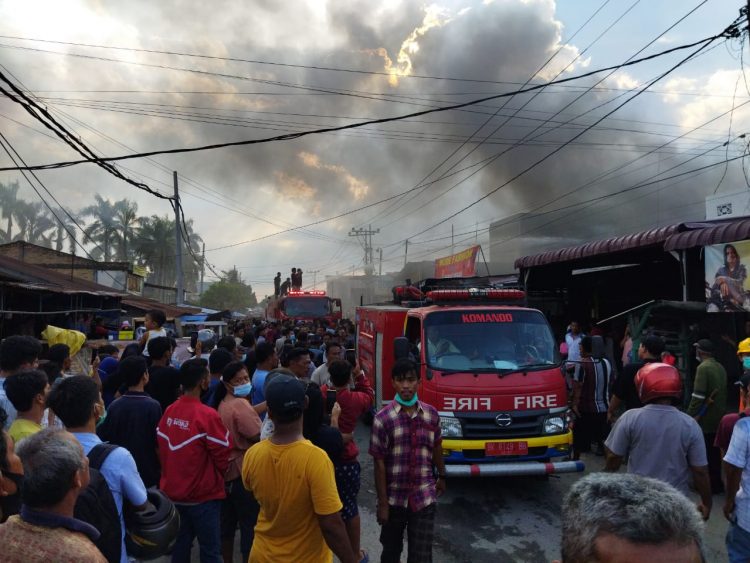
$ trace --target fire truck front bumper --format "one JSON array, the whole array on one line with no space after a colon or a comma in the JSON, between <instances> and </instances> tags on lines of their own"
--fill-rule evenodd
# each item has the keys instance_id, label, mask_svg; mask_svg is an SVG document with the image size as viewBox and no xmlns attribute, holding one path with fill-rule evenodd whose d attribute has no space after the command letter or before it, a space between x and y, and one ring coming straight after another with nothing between
<instances>
[{"instance_id":1,"label":"fire truck front bumper","mask_svg":"<svg viewBox=\"0 0 750 563\"><path fill-rule=\"evenodd\" d=\"M554 474L582 472L585 470L585 464L580 461L540 462L523 462L484 463L480 464L456 464L446 465L446 476L452 477L521 476L541 476Z\"/></svg>"},{"instance_id":2,"label":"fire truck front bumper","mask_svg":"<svg viewBox=\"0 0 750 563\"><path fill-rule=\"evenodd\" d=\"M526 476L581 472L586 468L582 461L565 461L561 459L569 455L573 434L569 431L562 434L545 436L531 437L525 440L493 440L443 439L442 446L447 476Z\"/></svg>"}]
</instances>

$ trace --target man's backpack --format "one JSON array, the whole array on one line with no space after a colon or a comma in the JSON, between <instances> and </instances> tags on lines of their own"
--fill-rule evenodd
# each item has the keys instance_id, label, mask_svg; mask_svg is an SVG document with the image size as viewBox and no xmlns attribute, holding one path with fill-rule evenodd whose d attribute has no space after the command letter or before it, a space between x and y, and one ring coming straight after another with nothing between
<instances>
[{"instance_id":1,"label":"man's backpack","mask_svg":"<svg viewBox=\"0 0 750 563\"><path fill-rule=\"evenodd\" d=\"M99 539L94 543L110 563L116 563L121 560L122 542L122 532L118 510L112 493L101 471L101 467L108 456L117 446L112 444L102 443L95 446L88 454L89 463L90 481L88 486L82 490L76 502L74 516L78 519L88 523L96 528L100 533Z\"/></svg>"}]
</instances>

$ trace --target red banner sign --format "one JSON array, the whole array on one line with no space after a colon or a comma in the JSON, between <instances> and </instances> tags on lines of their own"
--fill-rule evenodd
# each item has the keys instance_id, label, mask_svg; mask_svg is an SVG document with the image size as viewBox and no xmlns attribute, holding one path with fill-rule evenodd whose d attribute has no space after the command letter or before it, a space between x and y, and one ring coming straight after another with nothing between
<instances>
[{"instance_id":1,"label":"red banner sign","mask_svg":"<svg viewBox=\"0 0 750 563\"><path fill-rule=\"evenodd\" d=\"M477 245L468 249L448 257L440 258L435 261L435 278L466 277L471 277L476 275L476 258L481 246Z\"/></svg>"}]
</instances>

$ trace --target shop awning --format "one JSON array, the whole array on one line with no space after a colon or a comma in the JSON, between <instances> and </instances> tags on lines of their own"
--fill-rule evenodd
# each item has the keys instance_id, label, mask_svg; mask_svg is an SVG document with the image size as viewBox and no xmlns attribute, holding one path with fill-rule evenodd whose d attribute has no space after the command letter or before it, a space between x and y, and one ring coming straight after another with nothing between
<instances>
[{"instance_id":1,"label":"shop awning","mask_svg":"<svg viewBox=\"0 0 750 563\"><path fill-rule=\"evenodd\" d=\"M517 259L514 264L517 269L523 269L556 263L565 262L601 255L614 253L632 249L661 245L671 236L679 232L683 225L679 224L655 228L637 233L620 236L602 240L589 242L581 245L550 251Z\"/></svg>"},{"instance_id":2,"label":"shop awning","mask_svg":"<svg viewBox=\"0 0 750 563\"><path fill-rule=\"evenodd\" d=\"M682 250L695 247L699 247L750 239L750 218L743 218L719 223L713 222L684 223L682 231L669 237L664 244L665 251Z\"/></svg>"}]
</instances>

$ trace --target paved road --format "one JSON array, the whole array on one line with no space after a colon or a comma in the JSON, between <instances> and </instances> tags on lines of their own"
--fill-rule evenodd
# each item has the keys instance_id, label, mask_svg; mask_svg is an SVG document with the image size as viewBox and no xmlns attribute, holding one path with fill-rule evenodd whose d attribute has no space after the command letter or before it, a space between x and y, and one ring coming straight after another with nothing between
<instances>
[{"instance_id":1,"label":"paved road","mask_svg":"<svg viewBox=\"0 0 750 563\"><path fill-rule=\"evenodd\" d=\"M434 560L439 563L527 563L549 562L559 557L561 533L561 504L566 491L585 474L566 474L551 477L547 480L536 478L507 478L449 479L446 494L440 499L437 512ZM363 546L369 550L371 561L378 561L380 553L379 528L375 520L375 496L371 458L366 453L359 456L362 467L362 488L359 496L363 522L362 535ZM728 524L722 514L723 496L715 496L713 510L705 535L707 562L727 561L724 539ZM603 458L585 454L586 471L600 471L603 467ZM356 436L362 452L366 452L369 428L359 428Z\"/></svg>"},{"instance_id":2,"label":"paved road","mask_svg":"<svg viewBox=\"0 0 750 563\"><path fill-rule=\"evenodd\" d=\"M437 563L536 563L549 562L559 557L562 500L567 490L584 474L566 474L545 480L537 478L507 478L449 479L447 493L439 500L433 560ZM362 486L359 498L362 518L362 547L368 550L372 563L378 561L380 556L379 527L376 523L372 460L366 452L369 439L369 427L360 426L356 433L362 467ZM724 538L728 525L721 512L724 496L715 496L713 510L705 537L707 562L727 561ZM603 458L587 454L584 458L588 471L600 471L603 466ZM192 561L199 562L196 544L193 551ZM238 535L236 545L236 561L240 561ZM401 559L406 560L406 552Z\"/></svg>"}]
</instances>

